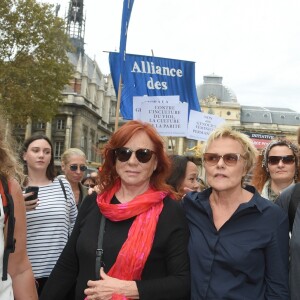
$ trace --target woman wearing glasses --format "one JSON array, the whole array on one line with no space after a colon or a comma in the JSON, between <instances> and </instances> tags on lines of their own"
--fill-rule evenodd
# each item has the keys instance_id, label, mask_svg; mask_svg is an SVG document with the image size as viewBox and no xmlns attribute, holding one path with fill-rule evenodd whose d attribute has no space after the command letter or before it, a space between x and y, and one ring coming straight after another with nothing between
<instances>
[{"instance_id":1,"label":"woman wearing glasses","mask_svg":"<svg viewBox=\"0 0 300 300\"><path fill-rule=\"evenodd\" d=\"M207 182L210 187L202 192L192 192L186 195L183 200L183 206L189 223L190 233L189 249L191 268L192 300L211 299L289 299L288 280L288 221L285 212L276 205L260 196L258 192L251 186L243 187L243 180L256 160L256 151L251 140L247 136L228 127L224 126L216 129L209 137L204 150L203 159Z\"/></svg>"},{"instance_id":2,"label":"woman wearing glasses","mask_svg":"<svg viewBox=\"0 0 300 300\"><path fill-rule=\"evenodd\" d=\"M189 299L189 287L190 283L187 247L189 233L185 217L179 203L170 198L171 194L171 187L165 183L170 170L170 162L165 152L162 139L151 125L137 121L129 121L115 132L109 142L105 145L103 153L104 161L99 177L100 194L93 194L86 198L80 209L73 232L45 287L41 300L63 299L76 281L76 300L89 299L149 299L153 300L164 299ZM102 254L102 267L100 271L100 261L96 259L96 252ZM105 227L100 226L105 217Z\"/></svg>"},{"instance_id":3,"label":"woman wearing glasses","mask_svg":"<svg viewBox=\"0 0 300 300\"><path fill-rule=\"evenodd\" d=\"M27 175L24 184L25 191L24 196L25 200L27 225L27 248L29 257L37 284L38 288L39 295L66 243L74 225L77 214L76 206L70 185L66 179L62 178L58 179L55 175L53 149L51 142L47 136L41 135L33 135L24 142L22 153L22 157L24 164L24 173ZM38 191L37 196L32 194L32 192L26 192L27 187L37 187Z\"/></svg>"},{"instance_id":4,"label":"woman wearing glasses","mask_svg":"<svg viewBox=\"0 0 300 300\"><path fill-rule=\"evenodd\" d=\"M254 185L264 198L275 201L281 191L299 180L298 176L299 172L298 147L289 141L285 140L275 140L268 144L259 157L253 172L253 177L252 184Z\"/></svg>"},{"instance_id":5,"label":"woman wearing glasses","mask_svg":"<svg viewBox=\"0 0 300 300\"><path fill-rule=\"evenodd\" d=\"M86 162L86 156L83 151L77 148L68 148L61 156L61 168L70 184L74 195L76 204L78 208L79 208L83 200L88 194L88 189L81 182L87 169Z\"/></svg>"}]
</instances>

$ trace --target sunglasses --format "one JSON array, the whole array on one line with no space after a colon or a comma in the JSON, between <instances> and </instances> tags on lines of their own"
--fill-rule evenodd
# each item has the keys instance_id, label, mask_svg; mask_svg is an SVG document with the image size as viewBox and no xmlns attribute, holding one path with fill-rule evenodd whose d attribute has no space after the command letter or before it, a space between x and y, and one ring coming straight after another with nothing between
<instances>
[{"instance_id":1,"label":"sunglasses","mask_svg":"<svg viewBox=\"0 0 300 300\"><path fill-rule=\"evenodd\" d=\"M81 172L83 172L87 170L87 166L85 165L81 165L73 164L69 166L70 170L73 171L77 171L78 169L79 168Z\"/></svg>"},{"instance_id":2,"label":"sunglasses","mask_svg":"<svg viewBox=\"0 0 300 300\"><path fill-rule=\"evenodd\" d=\"M268 159L268 164L272 165L276 165L279 164L280 161L282 161L282 163L289 165L293 164L295 162L295 158L294 155L287 155L285 156L269 156Z\"/></svg>"},{"instance_id":3,"label":"sunglasses","mask_svg":"<svg viewBox=\"0 0 300 300\"><path fill-rule=\"evenodd\" d=\"M244 158L241 154L235 153L230 153L222 155L219 155L215 153L204 153L203 156L203 158L206 164L209 165L213 166L217 164L221 158L223 159L224 163L228 166L232 166L236 165L238 161L241 157Z\"/></svg>"},{"instance_id":4,"label":"sunglasses","mask_svg":"<svg viewBox=\"0 0 300 300\"><path fill-rule=\"evenodd\" d=\"M83 185L90 188L94 188L95 186L95 184L85 184Z\"/></svg>"},{"instance_id":5,"label":"sunglasses","mask_svg":"<svg viewBox=\"0 0 300 300\"><path fill-rule=\"evenodd\" d=\"M125 162L129 160L133 152L135 152L136 159L140 162L142 163L146 163L149 162L155 152L149 149L143 148L139 149L134 151L129 148L123 147L113 150L118 160L122 162Z\"/></svg>"}]
</instances>

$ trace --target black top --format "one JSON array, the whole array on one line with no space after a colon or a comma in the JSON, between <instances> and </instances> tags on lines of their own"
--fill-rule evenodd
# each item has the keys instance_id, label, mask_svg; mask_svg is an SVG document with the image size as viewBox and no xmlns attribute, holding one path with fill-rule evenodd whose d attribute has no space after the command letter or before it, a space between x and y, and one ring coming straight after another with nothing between
<instances>
[{"instance_id":1,"label":"black top","mask_svg":"<svg viewBox=\"0 0 300 300\"><path fill-rule=\"evenodd\" d=\"M289 272L290 288L291 300L299 300L300 298L300 238L300 204L298 204L295 214L293 224L293 230L291 235L289 252L290 256L290 267ZM277 204L282 208L289 214L289 205L292 200L293 196L292 196L296 188L300 183L296 183L295 185L292 185L283 190L278 197L275 202ZM300 197L299 193L296 197Z\"/></svg>"},{"instance_id":2,"label":"black top","mask_svg":"<svg viewBox=\"0 0 300 300\"><path fill-rule=\"evenodd\" d=\"M136 282L141 300L172 299L189 299L190 283L189 266L187 250L189 232L185 217L181 208L178 203L169 198L164 198L164 207L159 217L155 236L151 251L142 273L142 280ZM41 296L41 300L61 300L65 299L66 295L76 281L76 300L81 300L85 298L84 290L87 286L87 280L95 280L95 269L96 253L98 234L100 226L101 214L96 201L96 194L92 193L82 204L73 231L67 244L50 276ZM105 265L104 270L107 273L115 261L118 253L127 237L128 232L134 218L125 221L113 222L107 219L106 221L103 245L104 252L103 257L103 261ZM112 203L119 203L115 197Z\"/></svg>"}]
</instances>

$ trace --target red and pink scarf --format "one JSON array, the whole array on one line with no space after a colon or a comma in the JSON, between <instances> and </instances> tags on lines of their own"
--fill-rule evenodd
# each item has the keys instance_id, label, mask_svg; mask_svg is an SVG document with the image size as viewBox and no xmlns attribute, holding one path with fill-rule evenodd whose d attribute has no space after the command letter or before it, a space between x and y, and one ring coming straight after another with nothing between
<instances>
[{"instance_id":1,"label":"red and pink scarf","mask_svg":"<svg viewBox=\"0 0 300 300\"><path fill-rule=\"evenodd\" d=\"M135 217L136 217L129 230L127 239L122 246L120 251L114 264L108 273L109 276L124 280L140 280L142 272L151 250L156 230L157 223L161 212L163 208L163 200L166 196L168 192L157 191L151 188L150 188L144 193L136 197L132 200L126 203L116 204L110 204L111 200L115 194L120 188L120 181L118 181L111 190L98 195L97 199L97 203L102 214L111 221L120 221ZM128 299L121 295L114 295L113 300Z\"/></svg>"}]
</instances>

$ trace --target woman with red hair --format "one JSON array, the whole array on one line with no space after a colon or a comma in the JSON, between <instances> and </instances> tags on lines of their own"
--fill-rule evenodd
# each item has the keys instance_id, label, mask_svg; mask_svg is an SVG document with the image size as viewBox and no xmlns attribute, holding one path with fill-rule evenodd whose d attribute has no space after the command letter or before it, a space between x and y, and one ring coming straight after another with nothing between
<instances>
[{"instance_id":1,"label":"woman with red hair","mask_svg":"<svg viewBox=\"0 0 300 300\"><path fill-rule=\"evenodd\" d=\"M49 279L41 299L64 299L69 290L76 282L76 300L93 299L189 299L190 281L187 248L189 235L186 221L179 203L173 200L171 187L165 183L170 171L170 161L165 152L162 139L151 125L137 121L130 121L115 132L103 150L104 162L102 169L99 173L99 183L100 193L90 195L89 201L84 201L81 208L71 237ZM102 254L101 258L102 266L98 268L100 259L96 262L96 256L97 248ZM101 236L101 222L105 218L105 230ZM103 246L98 242L103 240Z\"/></svg>"}]
</instances>

